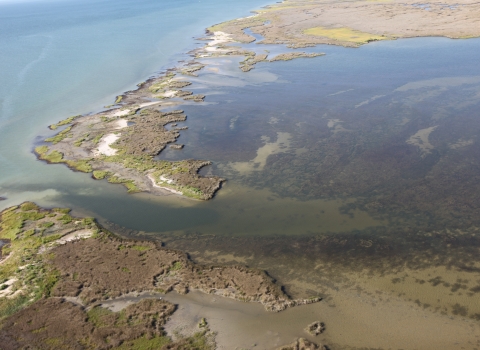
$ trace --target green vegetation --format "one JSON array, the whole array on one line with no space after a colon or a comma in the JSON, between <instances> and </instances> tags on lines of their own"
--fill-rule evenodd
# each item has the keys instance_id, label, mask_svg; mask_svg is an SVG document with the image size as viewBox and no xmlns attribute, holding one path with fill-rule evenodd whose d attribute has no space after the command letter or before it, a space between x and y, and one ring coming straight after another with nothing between
<instances>
[{"instance_id":1,"label":"green vegetation","mask_svg":"<svg viewBox=\"0 0 480 350\"><path fill-rule=\"evenodd\" d=\"M212 334L207 330L206 330L195 333L193 336L177 341L179 348L187 350L212 350L216 347L211 343L213 343L211 339Z\"/></svg>"},{"instance_id":2,"label":"green vegetation","mask_svg":"<svg viewBox=\"0 0 480 350\"><path fill-rule=\"evenodd\" d=\"M0 297L0 320L12 315L38 301L32 308L28 309L27 315L16 319L21 325L34 323L28 333L38 335L38 344L42 349L44 345L64 348L65 340L55 336L45 337L46 332L54 331L39 320L32 320L32 315L37 318L47 314L63 311L50 307L55 286L63 277L51 262L59 251L48 250L49 245L61 238L61 234L43 235L44 227L68 225L62 232L70 233L75 230L99 229L93 218L74 219L68 214L69 209L59 208L48 210L43 210L30 201L19 206L9 208L0 213L0 239L9 239L8 247L3 247L4 255L9 254L8 260L3 260L0 266L0 290L8 293L8 297ZM79 341L96 347L96 343L86 334L94 329L109 335L104 338L108 343L109 337L121 339L121 345L113 349L167 349L169 345L176 349L207 350L214 349L214 339L204 318L198 326L203 330L190 337L181 338L174 342L160 329L174 310L173 305L157 300L141 300L138 305L132 305L116 313L97 305L86 311L80 323L87 328L87 332L77 339L74 333L68 340L75 344ZM123 247L143 252L151 248L144 245L126 243ZM171 267L172 271L184 268L182 263L177 261ZM75 282L80 276L74 270L70 278ZM122 267L121 271L131 273L127 267ZM42 218L35 221L30 218ZM108 289L104 295L108 296Z\"/></svg>"},{"instance_id":3,"label":"green vegetation","mask_svg":"<svg viewBox=\"0 0 480 350\"><path fill-rule=\"evenodd\" d=\"M20 209L24 211L39 210L39 208L35 203L31 202L26 202L20 205Z\"/></svg>"},{"instance_id":4,"label":"green vegetation","mask_svg":"<svg viewBox=\"0 0 480 350\"><path fill-rule=\"evenodd\" d=\"M67 214L71 212L71 209L69 208L53 208L52 211L59 213Z\"/></svg>"},{"instance_id":5,"label":"green vegetation","mask_svg":"<svg viewBox=\"0 0 480 350\"><path fill-rule=\"evenodd\" d=\"M94 170L92 174L94 179L100 180L104 179L111 174L107 171L95 170Z\"/></svg>"},{"instance_id":6,"label":"green vegetation","mask_svg":"<svg viewBox=\"0 0 480 350\"><path fill-rule=\"evenodd\" d=\"M170 268L169 270L170 272L175 271L181 270L183 266L184 265L180 262L175 262Z\"/></svg>"},{"instance_id":7,"label":"green vegetation","mask_svg":"<svg viewBox=\"0 0 480 350\"><path fill-rule=\"evenodd\" d=\"M0 299L0 319L2 319L11 315L19 311L29 304L29 299L31 299L27 296L23 294L19 296L14 298L8 299L10 298L4 298Z\"/></svg>"},{"instance_id":8,"label":"green vegetation","mask_svg":"<svg viewBox=\"0 0 480 350\"><path fill-rule=\"evenodd\" d=\"M131 247L133 249L139 251L146 251L152 248L150 248L150 247L138 245L135 245Z\"/></svg>"},{"instance_id":9,"label":"green vegetation","mask_svg":"<svg viewBox=\"0 0 480 350\"><path fill-rule=\"evenodd\" d=\"M95 327L103 327L107 325L109 320L108 319L112 317L114 313L108 309L100 306L96 306L91 309L87 311L88 321L95 325Z\"/></svg>"},{"instance_id":10,"label":"green vegetation","mask_svg":"<svg viewBox=\"0 0 480 350\"><path fill-rule=\"evenodd\" d=\"M138 188L133 180L123 179L119 178L116 176L111 176L109 177L108 177L107 181L111 183L122 184L126 187L129 193L133 193L140 192L140 189Z\"/></svg>"},{"instance_id":11,"label":"green vegetation","mask_svg":"<svg viewBox=\"0 0 480 350\"><path fill-rule=\"evenodd\" d=\"M120 103L123 99L123 97L124 96L120 95L116 97L115 104L116 104Z\"/></svg>"},{"instance_id":12,"label":"green vegetation","mask_svg":"<svg viewBox=\"0 0 480 350\"><path fill-rule=\"evenodd\" d=\"M59 218L58 219L65 225L71 223L73 219L69 214L65 214Z\"/></svg>"},{"instance_id":13,"label":"green vegetation","mask_svg":"<svg viewBox=\"0 0 480 350\"><path fill-rule=\"evenodd\" d=\"M304 31L304 34L324 37L335 40L339 41L352 42L358 44L364 44L373 41L383 40L390 39L387 37L359 31L355 30L345 27L340 28L336 28L314 27Z\"/></svg>"},{"instance_id":14,"label":"green vegetation","mask_svg":"<svg viewBox=\"0 0 480 350\"><path fill-rule=\"evenodd\" d=\"M170 81L175 75L174 73L170 72L169 72L159 81L149 87L149 89L152 93L156 93L160 91L160 90L164 90L167 88Z\"/></svg>"},{"instance_id":15,"label":"green vegetation","mask_svg":"<svg viewBox=\"0 0 480 350\"><path fill-rule=\"evenodd\" d=\"M89 137L89 133L86 134L80 138L75 141L74 144L75 146L80 147L83 142Z\"/></svg>"},{"instance_id":16,"label":"green vegetation","mask_svg":"<svg viewBox=\"0 0 480 350\"><path fill-rule=\"evenodd\" d=\"M100 139L104 136L104 133L101 133L96 136L95 137L92 141L95 145L99 143Z\"/></svg>"},{"instance_id":17,"label":"green vegetation","mask_svg":"<svg viewBox=\"0 0 480 350\"><path fill-rule=\"evenodd\" d=\"M45 160L50 163L65 163L71 168L78 171L87 173L93 170L89 162L89 159L79 160L73 161L75 160L65 160L62 153L58 151L54 150L48 153L49 149L47 146L40 146L35 148L35 152L39 157L39 159Z\"/></svg>"},{"instance_id":18,"label":"green vegetation","mask_svg":"<svg viewBox=\"0 0 480 350\"><path fill-rule=\"evenodd\" d=\"M71 124L73 121L75 119L81 116L82 115L75 115L77 116L73 116L61 121L56 124L53 124L48 127L52 130L56 130L59 127L64 125Z\"/></svg>"},{"instance_id":19,"label":"green vegetation","mask_svg":"<svg viewBox=\"0 0 480 350\"><path fill-rule=\"evenodd\" d=\"M118 350L153 350L162 349L166 345L170 344L170 339L166 336L156 336L150 339L144 336L131 341L126 341L120 346L113 349Z\"/></svg>"},{"instance_id":20,"label":"green vegetation","mask_svg":"<svg viewBox=\"0 0 480 350\"><path fill-rule=\"evenodd\" d=\"M187 160L173 162L160 160L155 160L151 157L147 155L142 156L124 155L122 150L120 150L116 155L104 157L104 161L108 162L121 163L126 168L135 169L141 173L146 175L148 171L155 170L151 175L157 182L161 175L168 177L177 174L191 174L191 167ZM169 184L165 182L161 182L162 187L168 187L181 192L184 195L191 198L200 199L204 199L205 195L201 190L192 186L183 186L175 184ZM119 179L115 177L111 177L107 180L112 183L123 183L128 189L127 180L134 184L133 181L129 180ZM129 188L130 193L139 189L135 188L131 192Z\"/></svg>"},{"instance_id":21,"label":"green vegetation","mask_svg":"<svg viewBox=\"0 0 480 350\"><path fill-rule=\"evenodd\" d=\"M66 138L72 136L69 133L72 128L71 125L64 130L60 132L54 136L50 138L45 139L46 142L50 142L54 144L56 144L60 142Z\"/></svg>"},{"instance_id":22,"label":"green vegetation","mask_svg":"<svg viewBox=\"0 0 480 350\"><path fill-rule=\"evenodd\" d=\"M65 163L71 168L78 171L88 173L92 172L93 169L92 168L89 162L89 160L80 160L76 161L70 160L65 161Z\"/></svg>"},{"instance_id":23,"label":"green vegetation","mask_svg":"<svg viewBox=\"0 0 480 350\"><path fill-rule=\"evenodd\" d=\"M11 315L31 303L43 297L48 297L59 278L59 273L50 267L47 260L52 258L52 254L38 254L39 249L44 245L58 240L61 236L57 234L44 236L45 229L61 223L65 225L70 224L73 219L68 213L70 209L63 209L43 210L33 203L28 202L9 208L0 213L0 239L10 241L6 246L2 247L2 254L9 257L0 266L0 286L11 280L16 281L11 285L10 297L0 298L0 319ZM98 228L93 219L88 220L84 219L80 225L72 225L72 229ZM58 217L55 213L61 213L64 215Z\"/></svg>"}]
</instances>

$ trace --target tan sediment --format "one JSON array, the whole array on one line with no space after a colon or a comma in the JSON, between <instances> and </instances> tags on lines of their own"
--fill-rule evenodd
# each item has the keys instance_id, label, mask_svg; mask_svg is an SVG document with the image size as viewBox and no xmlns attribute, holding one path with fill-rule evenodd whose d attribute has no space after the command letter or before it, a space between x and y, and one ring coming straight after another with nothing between
<instances>
[{"instance_id":1,"label":"tan sediment","mask_svg":"<svg viewBox=\"0 0 480 350\"><path fill-rule=\"evenodd\" d=\"M265 144L257 150L257 154L255 158L248 162L238 162L228 163L226 166L231 168L243 174L247 174L254 171L261 171L264 169L268 157L275 154L288 151L290 147L290 141L291 137L289 133L281 132L277 132L277 140L274 142L270 142L270 138L264 136L263 140Z\"/></svg>"},{"instance_id":2,"label":"tan sediment","mask_svg":"<svg viewBox=\"0 0 480 350\"><path fill-rule=\"evenodd\" d=\"M111 145L117 141L120 137L121 136L113 134L109 134L101 138L97 151L96 149L93 153L96 156L100 155L112 156L116 154L117 150L112 148Z\"/></svg>"}]
</instances>

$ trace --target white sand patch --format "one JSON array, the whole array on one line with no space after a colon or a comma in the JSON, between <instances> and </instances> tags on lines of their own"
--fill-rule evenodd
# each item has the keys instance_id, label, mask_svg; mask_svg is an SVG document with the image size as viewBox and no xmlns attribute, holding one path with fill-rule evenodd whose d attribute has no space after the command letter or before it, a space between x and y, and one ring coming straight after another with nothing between
<instances>
[{"instance_id":1,"label":"white sand patch","mask_svg":"<svg viewBox=\"0 0 480 350\"><path fill-rule=\"evenodd\" d=\"M55 241L55 243L60 244L60 245L65 244L68 242L74 241L82 239L91 237L93 235L93 231L88 229L83 229L85 230L79 230L68 234Z\"/></svg>"},{"instance_id":2,"label":"white sand patch","mask_svg":"<svg viewBox=\"0 0 480 350\"><path fill-rule=\"evenodd\" d=\"M101 154L108 156L111 156L116 154L117 150L110 147L111 143L112 144L120 138L120 135L111 134L107 134L109 135L104 136L100 141L98 149L93 152L94 155L97 156Z\"/></svg>"},{"instance_id":3,"label":"white sand patch","mask_svg":"<svg viewBox=\"0 0 480 350\"><path fill-rule=\"evenodd\" d=\"M183 195L183 193L179 191L172 189L171 188L158 185L152 175L151 176L150 174L146 176L151 180L154 187L169 191L170 192L181 195ZM163 176L161 176L160 178L161 180ZM163 179L162 181L164 181Z\"/></svg>"},{"instance_id":4,"label":"white sand patch","mask_svg":"<svg viewBox=\"0 0 480 350\"><path fill-rule=\"evenodd\" d=\"M177 92L179 91L177 90L168 90L164 92L162 96L165 97L169 98L174 97Z\"/></svg>"},{"instance_id":5,"label":"white sand patch","mask_svg":"<svg viewBox=\"0 0 480 350\"><path fill-rule=\"evenodd\" d=\"M174 181L171 179L166 178L165 176L161 175L160 178L160 180L169 184L172 184Z\"/></svg>"},{"instance_id":6,"label":"white sand patch","mask_svg":"<svg viewBox=\"0 0 480 350\"><path fill-rule=\"evenodd\" d=\"M422 153L422 157L424 157L429 154L430 154L434 147L429 141L429 136L438 126L439 125L419 130L406 141L409 144L419 147Z\"/></svg>"},{"instance_id":7,"label":"white sand patch","mask_svg":"<svg viewBox=\"0 0 480 350\"><path fill-rule=\"evenodd\" d=\"M19 279L15 278L11 278L5 282L1 284L0 284L1 286L5 285L9 286L8 287L2 290L0 290L0 297L12 297L13 291L12 292L13 284Z\"/></svg>"},{"instance_id":8,"label":"white sand patch","mask_svg":"<svg viewBox=\"0 0 480 350\"><path fill-rule=\"evenodd\" d=\"M122 129L128 126L128 120L124 119L121 119L116 122L117 126L116 129Z\"/></svg>"},{"instance_id":9,"label":"white sand patch","mask_svg":"<svg viewBox=\"0 0 480 350\"><path fill-rule=\"evenodd\" d=\"M139 108L143 108L149 106L161 103L160 101L153 101L155 102L150 102L144 103L139 105Z\"/></svg>"},{"instance_id":10,"label":"white sand patch","mask_svg":"<svg viewBox=\"0 0 480 350\"><path fill-rule=\"evenodd\" d=\"M231 39L231 35L221 31L217 31L213 33L213 35L212 40L209 42L207 46L217 46L224 43L234 41Z\"/></svg>"},{"instance_id":11,"label":"white sand patch","mask_svg":"<svg viewBox=\"0 0 480 350\"><path fill-rule=\"evenodd\" d=\"M242 174L247 174L254 171L262 171L266 164L267 158L271 155L282 153L290 149L290 145L291 137L290 133L278 132L277 135L277 140L274 142L270 142L270 137L261 137L265 144L257 150L257 154L255 158L247 162L240 162L228 163L227 166L238 172Z\"/></svg>"},{"instance_id":12,"label":"white sand patch","mask_svg":"<svg viewBox=\"0 0 480 350\"><path fill-rule=\"evenodd\" d=\"M217 47L216 47L209 46L205 48L205 51L210 52L215 52L219 50Z\"/></svg>"},{"instance_id":13,"label":"white sand patch","mask_svg":"<svg viewBox=\"0 0 480 350\"><path fill-rule=\"evenodd\" d=\"M119 110L112 114L113 117L120 117L128 115L131 111L130 109L126 109L122 110Z\"/></svg>"}]
</instances>

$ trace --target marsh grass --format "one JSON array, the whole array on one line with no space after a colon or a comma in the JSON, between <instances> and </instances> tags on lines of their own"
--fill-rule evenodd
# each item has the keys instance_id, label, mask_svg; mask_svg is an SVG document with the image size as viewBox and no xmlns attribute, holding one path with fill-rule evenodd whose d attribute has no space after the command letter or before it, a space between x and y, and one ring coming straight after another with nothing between
<instances>
[{"instance_id":1,"label":"marsh grass","mask_svg":"<svg viewBox=\"0 0 480 350\"><path fill-rule=\"evenodd\" d=\"M373 41L386 40L390 38L382 35L377 35L365 32L354 30L347 27L335 28L317 27L304 30L304 34L324 37L335 40L339 41L352 42L358 44L365 44Z\"/></svg>"},{"instance_id":2,"label":"marsh grass","mask_svg":"<svg viewBox=\"0 0 480 350\"><path fill-rule=\"evenodd\" d=\"M40 146L35 148L35 152L41 160L45 160L50 163L56 164L59 163L63 163L75 170L82 172L88 173L93 171L93 170L90 164L90 159L72 160L65 160L62 153L58 151L54 150L50 152L48 146Z\"/></svg>"},{"instance_id":3,"label":"marsh grass","mask_svg":"<svg viewBox=\"0 0 480 350\"><path fill-rule=\"evenodd\" d=\"M71 134L68 133L72 130L72 126L70 126L68 127L57 134L55 136L45 139L46 142L50 142L54 144L56 144L64 140L65 138L70 137L71 137Z\"/></svg>"},{"instance_id":4,"label":"marsh grass","mask_svg":"<svg viewBox=\"0 0 480 350\"><path fill-rule=\"evenodd\" d=\"M75 119L81 116L82 115L75 115L77 116L72 116L64 120L58 122L58 123L50 125L49 127L51 130L55 130L59 127L64 125L71 124L73 121Z\"/></svg>"},{"instance_id":5,"label":"marsh grass","mask_svg":"<svg viewBox=\"0 0 480 350\"><path fill-rule=\"evenodd\" d=\"M58 271L51 267L48 261L55 257L51 253L39 254L40 248L61 238L61 234L44 235L45 229L56 225L61 226L71 224L73 219L68 213L70 209L60 208L45 211L32 202L27 202L20 205L9 208L0 213L0 239L9 241L8 245L2 247L2 255L7 258L0 266L0 280L2 284L11 279L17 279L12 285L13 296L0 298L0 319L7 317L41 298L49 297L60 276ZM93 218L84 218L74 225L72 224L72 229L79 229L87 228L99 229Z\"/></svg>"}]
</instances>

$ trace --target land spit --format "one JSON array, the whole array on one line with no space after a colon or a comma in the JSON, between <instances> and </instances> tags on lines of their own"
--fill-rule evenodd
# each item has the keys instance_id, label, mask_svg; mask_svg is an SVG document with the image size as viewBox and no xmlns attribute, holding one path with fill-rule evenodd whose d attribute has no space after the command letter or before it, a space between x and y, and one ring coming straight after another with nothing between
<instances>
[{"instance_id":1,"label":"land spit","mask_svg":"<svg viewBox=\"0 0 480 350\"><path fill-rule=\"evenodd\" d=\"M1 287L0 302L0 337L3 349L15 349L34 344L37 348L44 349L53 344L57 347L94 348L98 349L115 348L129 348L143 344L168 349L209 349L214 347L214 338L204 321L197 333L173 343L164 333L163 327L175 310L175 305L162 300L146 298L118 312L114 312L101 307L102 302L115 299L132 293L167 293L173 290L181 294L194 290L248 302L259 302L269 311L281 311L289 307L319 302L319 297L297 300L290 299L274 281L263 271L250 269L243 266L205 266L192 263L184 252L163 248L153 242L122 239L103 229L93 218L73 218L65 208L43 209L30 202L18 206L10 207L0 213L0 238L7 244L1 247L0 276Z\"/></svg>"}]
</instances>

